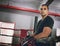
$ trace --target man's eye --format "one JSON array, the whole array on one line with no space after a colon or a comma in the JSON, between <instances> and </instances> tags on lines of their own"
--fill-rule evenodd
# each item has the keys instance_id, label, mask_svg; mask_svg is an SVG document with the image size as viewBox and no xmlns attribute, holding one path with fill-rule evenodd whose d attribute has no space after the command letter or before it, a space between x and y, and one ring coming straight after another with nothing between
<instances>
[{"instance_id":1,"label":"man's eye","mask_svg":"<svg viewBox=\"0 0 60 46\"><path fill-rule=\"evenodd\" d=\"M43 9L46 10L46 8Z\"/></svg>"},{"instance_id":2,"label":"man's eye","mask_svg":"<svg viewBox=\"0 0 60 46\"><path fill-rule=\"evenodd\" d=\"M42 7L41 10L43 10Z\"/></svg>"}]
</instances>

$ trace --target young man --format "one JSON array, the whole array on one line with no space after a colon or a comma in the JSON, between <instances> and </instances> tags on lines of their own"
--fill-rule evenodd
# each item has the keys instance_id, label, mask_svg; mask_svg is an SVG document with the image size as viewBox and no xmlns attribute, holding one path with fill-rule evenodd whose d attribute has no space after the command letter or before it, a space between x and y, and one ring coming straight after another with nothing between
<instances>
[{"instance_id":1,"label":"young man","mask_svg":"<svg viewBox=\"0 0 60 46\"><path fill-rule=\"evenodd\" d=\"M40 11L42 18L38 23L36 28L36 32L32 35L31 35L33 38L31 41L30 39L31 42L33 39L35 39L37 41L33 41L35 42L36 46L50 46L48 43L44 44L40 42L36 42L38 41L37 40L41 39L49 37L51 34L54 22L52 18L48 16L48 13L49 9L47 5L43 4L41 7Z\"/></svg>"},{"instance_id":2,"label":"young man","mask_svg":"<svg viewBox=\"0 0 60 46\"><path fill-rule=\"evenodd\" d=\"M33 35L32 36L37 40L44 38L46 38L50 36L51 34L54 22L54 21L49 15L48 17L48 13L49 9L47 5L43 4L41 7L40 11L42 18L38 23L37 25L35 34ZM37 42L36 46L50 46L48 45L47 45L39 43L39 45Z\"/></svg>"}]
</instances>

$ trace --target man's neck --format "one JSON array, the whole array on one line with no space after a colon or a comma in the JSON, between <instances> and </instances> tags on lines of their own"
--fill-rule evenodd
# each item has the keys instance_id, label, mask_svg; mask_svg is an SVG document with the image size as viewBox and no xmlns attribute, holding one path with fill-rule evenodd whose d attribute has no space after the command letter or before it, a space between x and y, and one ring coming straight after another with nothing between
<instances>
[{"instance_id":1,"label":"man's neck","mask_svg":"<svg viewBox=\"0 0 60 46\"><path fill-rule=\"evenodd\" d=\"M48 15L44 16L42 18L43 21L47 16Z\"/></svg>"}]
</instances>

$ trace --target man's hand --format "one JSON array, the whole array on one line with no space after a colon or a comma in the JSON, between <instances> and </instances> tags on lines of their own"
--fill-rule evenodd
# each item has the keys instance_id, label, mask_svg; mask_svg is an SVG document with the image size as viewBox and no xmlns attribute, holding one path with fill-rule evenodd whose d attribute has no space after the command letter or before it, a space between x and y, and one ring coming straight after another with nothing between
<instances>
[{"instance_id":1,"label":"man's hand","mask_svg":"<svg viewBox=\"0 0 60 46\"><path fill-rule=\"evenodd\" d=\"M40 39L36 36L32 36L37 40Z\"/></svg>"}]
</instances>

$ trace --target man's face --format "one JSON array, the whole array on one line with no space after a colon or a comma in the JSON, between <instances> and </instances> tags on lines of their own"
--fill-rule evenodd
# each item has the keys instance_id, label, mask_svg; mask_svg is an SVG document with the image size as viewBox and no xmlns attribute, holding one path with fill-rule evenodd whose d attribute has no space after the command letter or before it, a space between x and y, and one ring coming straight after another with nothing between
<instances>
[{"instance_id":1,"label":"man's face","mask_svg":"<svg viewBox=\"0 0 60 46\"><path fill-rule=\"evenodd\" d=\"M48 10L47 6L41 6L40 12L41 10L40 14L41 12L41 16L44 16L48 15Z\"/></svg>"}]
</instances>

